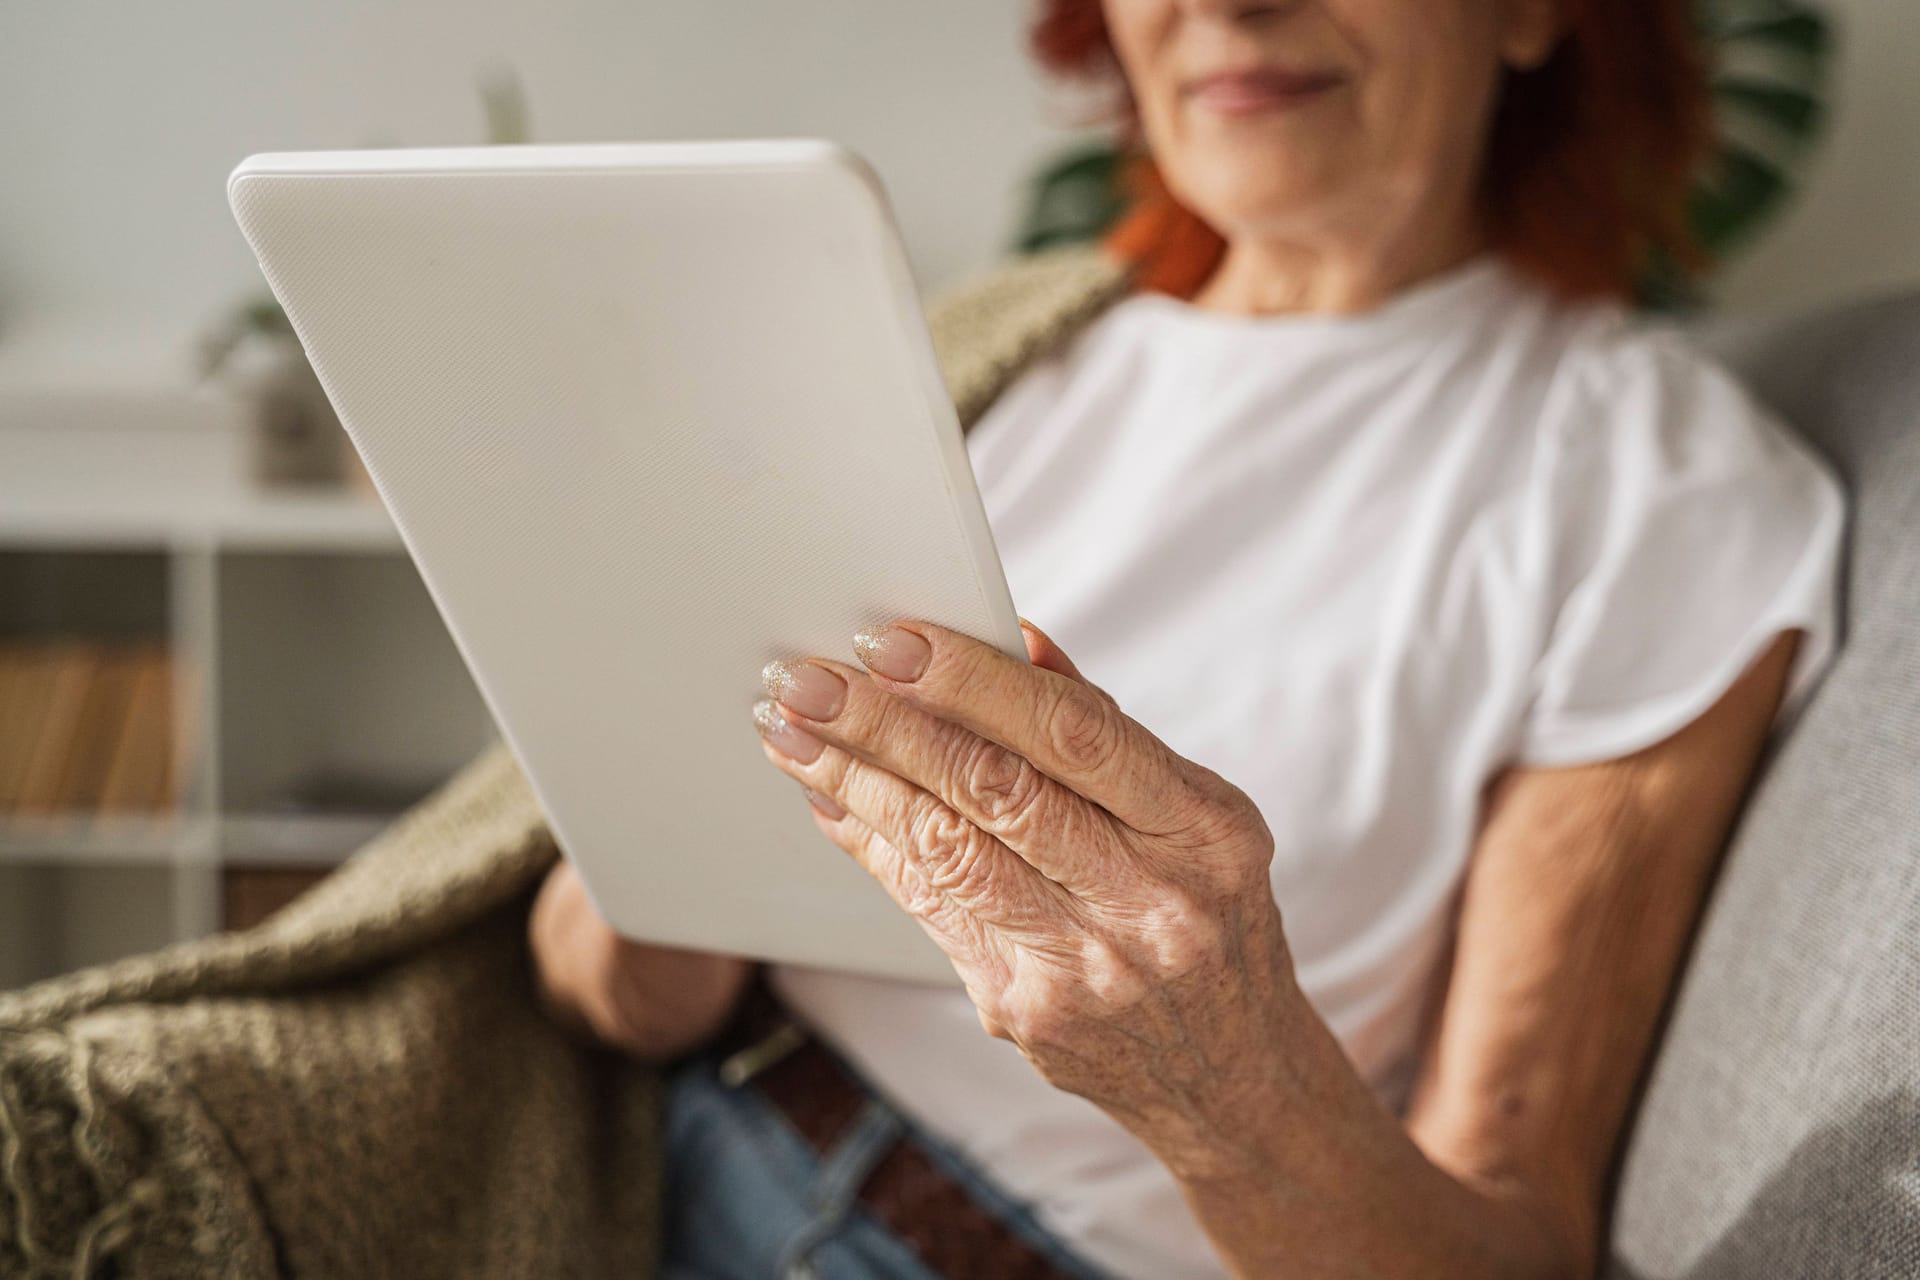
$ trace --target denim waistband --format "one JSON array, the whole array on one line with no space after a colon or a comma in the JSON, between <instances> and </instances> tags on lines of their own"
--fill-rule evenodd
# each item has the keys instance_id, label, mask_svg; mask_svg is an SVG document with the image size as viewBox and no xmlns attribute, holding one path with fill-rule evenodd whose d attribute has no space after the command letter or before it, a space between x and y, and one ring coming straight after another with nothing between
<instances>
[{"instance_id":1,"label":"denim waistband","mask_svg":"<svg viewBox=\"0 0 1920 1280\"><path fill-rule=\"evenodd\" d=\"M902 1239L858 1203L859 1189L896 1141L912 1142L979 1206L1070 1278L1104 1280L1100 1272L1046 1229L1029 1208L998 1187L959 1152L918 1126L841 1061L866 1094L858 1114L822 1153L805 1142L775 1105L748 1080L736 1084L723 1081L718 1054L702 1054L683 1063L670 1077L667 1104L667 1258L663 1275L679 1280L711 1276L773 1276L800 1280L936 1280L934 1274Z\"/></svg>"}]
</instances>

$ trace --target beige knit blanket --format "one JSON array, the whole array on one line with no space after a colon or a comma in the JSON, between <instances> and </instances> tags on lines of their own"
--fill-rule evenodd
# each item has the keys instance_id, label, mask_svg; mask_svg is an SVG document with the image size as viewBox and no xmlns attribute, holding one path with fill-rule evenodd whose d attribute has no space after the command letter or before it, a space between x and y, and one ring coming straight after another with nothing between
<instances>
[{"instance_id":1,"label":"beige knit blanket","mask_svg":"<svg viewBox=\"0 0 1920 1280\"><path fill-rule=\"evenodd\" d=\"M523 933L530 896L557 853L540 809L512 756L496 744L312 891L265 924L0 995L0 1277L552 1277L651 1274L659 1237L658 1079L649 1068L572 1043L536 1009ZM1090 251L1069 249L1018 261L943 296L929 314L946 379L964 422L971 424L1014 374L1124 291L1124 271Z\"/></svg>"}]
</instances>

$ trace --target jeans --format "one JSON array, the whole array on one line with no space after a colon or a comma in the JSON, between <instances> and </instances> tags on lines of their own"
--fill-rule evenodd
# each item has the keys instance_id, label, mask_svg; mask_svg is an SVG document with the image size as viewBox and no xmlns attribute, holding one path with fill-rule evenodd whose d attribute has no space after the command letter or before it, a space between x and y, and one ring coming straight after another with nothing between
<instances>
[{"instance_id":1,"label":"jeans","mask_svg":"<svg viewBox=\"0 0 1920 1280\"><path fill-rule=\"evenodd\" d=\"M982 1178L955 1152L914 1127L889 1104L871 1092L863 1110L825 1154L815 1152L750 1081L734 1088L719 1081L712 1056L702 1056L679 1066L669 1080L666 1109L666 1231L661 1280L939 1280L911 1249L856 1200L860 1186L897 1137L909 1134L937 1166L987 1210L1071 1277L1100 1280L1099 1273L1050 1235L1029 1212Z\"/></svg>"}]
</instances>

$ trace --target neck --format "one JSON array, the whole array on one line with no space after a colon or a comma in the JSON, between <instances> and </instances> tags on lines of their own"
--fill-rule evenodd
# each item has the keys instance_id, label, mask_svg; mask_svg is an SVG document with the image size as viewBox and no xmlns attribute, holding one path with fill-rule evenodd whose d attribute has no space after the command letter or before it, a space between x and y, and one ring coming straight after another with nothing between
<instances>
[{"instance_id":1,"label":"neck","mask_svg":"<svg viewBox=\"0 0 1920 1280\"><path fill-rule=\"evenodd\" d=\"M1488 247L1490 240L1476 219L1462 217L1442 233L1398 237L1384 244L1346 245L1253 235L1230 236L1219 266L1190 300L1194 305L1239 314L1255 315L1306 312L1345 313L1373 310L1405 288L1464 263Z\"/></svg>"}]
</instances>

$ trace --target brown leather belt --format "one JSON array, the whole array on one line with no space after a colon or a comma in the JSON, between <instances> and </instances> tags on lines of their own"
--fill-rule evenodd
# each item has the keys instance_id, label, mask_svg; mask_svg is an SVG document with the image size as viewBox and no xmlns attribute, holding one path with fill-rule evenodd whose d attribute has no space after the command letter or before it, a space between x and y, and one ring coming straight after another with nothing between
<instances>
[{"instance_id":1,"label":"brown leather belt","mask_svg":"<svg viewBox=\"0 0 1920 1280\"><path fill-rule=\"evenodd\" d=\"M859 1188L858 1201L942 1277L992 1277L996 1280L1069 1280L1070 1276L947 1176L911 1136L896 1138ZM872 1095L835 1054L814 1038L784 1009L763 982L755 982L718 1044L721 1081L737 1087L749 1082L781 1111L798 1135L817 1152L826 1155L864 1109Z\"/></svg>"}]
</instances>

